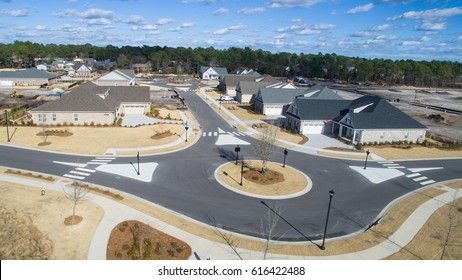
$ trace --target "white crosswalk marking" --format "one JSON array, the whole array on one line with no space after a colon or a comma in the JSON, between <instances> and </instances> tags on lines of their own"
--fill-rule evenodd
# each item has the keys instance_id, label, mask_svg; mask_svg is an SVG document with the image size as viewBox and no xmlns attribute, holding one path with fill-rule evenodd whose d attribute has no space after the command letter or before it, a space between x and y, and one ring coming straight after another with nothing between
<instances>
[{"instance_id":1,"label":"white crosswalk marking","mask_svg":"<svg viewBox=\"0 0 462 280\"><path fill-rule=\"evenodd\" d=\"M213 134L214 136L218 136L218 132L214 132Z\"/></svg>"},{"instance_id":2,"label":"white crosswalk marking","mask_svg":"<svg viewBox=\"0 0 462 280\"><path fill-rule=\"evenodd\" d=\"M83 168L76 168L76 170L87 172L94 173L97 171L95 170L94 170Z\"/></svg>"},{"instance_id":3,"label":"white crosswalk marking","mask_svg":"<svg viewBox=\"0 0 462 280\"><path fill-rule=\"evenodd\" d=\"M208 134L206 132L203 132L202 136L204 137Z\"/></svg>"},{"instance_id":4,"label":"white crosswalk marking","mask_svg":"<svg viewBox=\"0 0 462 280\"><path fill-rule=\"evenodd\" d=\"M71 171L68 173L84 176L89 176L90 174L91 173L87 173L76 171Z\"/></svg>"},{"instance_id":5,"label":"white crosswalk marking","mask_svg":"<svg viewBox=\"0 0 462 280\"><path fill-rule=\"evenodd\" d=\"M417 182L422 181L428 179L428 177L423 176L418 178L412 179Z\"/></svg>"},{"instance_id":6,"label":"white crosswalk marking","mask_svg":"<svg viewBox=\"0 0 462 280\"><path fill-rule=\"evenodd\" d=\"M85 177L81 176L72 175L68 174L64 174L63 176L69 178L81 180L85 179Z\"/></svg>"},{"instance_id":7,"label":"white crosswalk marking","mask_svg":"<svg viewBox=\"0 0 462 280\"><path fill-rule=\"evenodd\" d=\"M419 184L423 185L427 185L432 183L436 183L435 182L434 180L429 180L427 181L422 182Z\"/></svg>"},{"instance_id":8,"label":"white crosswalk marking","mask_svg":"<svg viewBox=\"0 0 462 280\"><path fill-rule=\"evenodd\" d=\"M419 173L412 173L414 174L406 175L406 177L411 178L419 176L421 176L421 174Z\"/></svg>"},{"instance_id":9,"label":"white crosswalk marking","mask_svg":"<svg viewBox=\"0 0 462 280\"><path fill-rule=\"evenodd\" d=\"M209 137L212 136L212 132L209 132L208 135Z\"/></svg>"}]
</instances>

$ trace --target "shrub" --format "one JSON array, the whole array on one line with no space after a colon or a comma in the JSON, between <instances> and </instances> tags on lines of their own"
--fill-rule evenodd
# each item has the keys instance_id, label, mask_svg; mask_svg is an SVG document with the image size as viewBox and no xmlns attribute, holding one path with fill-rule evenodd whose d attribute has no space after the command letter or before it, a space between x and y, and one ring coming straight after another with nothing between
<instances>
[{"instance_id":1,"label":"shrub","mask_svg":"<svg viewBox=\"0 0 462 280\"><path fill-rule=\"evenodd\" d=\"M93 120L90 124L90 126L94 126L95 124Z\"/></svg>"}]
</instances>

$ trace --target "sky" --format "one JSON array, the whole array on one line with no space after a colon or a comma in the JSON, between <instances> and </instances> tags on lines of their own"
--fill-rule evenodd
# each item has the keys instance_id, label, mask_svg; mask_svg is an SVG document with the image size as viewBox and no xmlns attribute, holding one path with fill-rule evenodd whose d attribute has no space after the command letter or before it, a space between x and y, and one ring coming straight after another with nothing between
<instances>
[{"instance_id":1,"label":"sky","mask_svg":"<svg viewBox=\"0 0 462 280\"><path fill-rule=\"evenodd\" d=\"M273 52L287 52L301 54L334 53L351 57L426 60L446 60L462 62L462 0L258 0L252 1L236 0L98 0L0 0L0 43L11 43L17 40L48 44L90 44L98 46L131 46L210 47L225 49L232 47L247 47Z\"/></svg>"}]
</instances>

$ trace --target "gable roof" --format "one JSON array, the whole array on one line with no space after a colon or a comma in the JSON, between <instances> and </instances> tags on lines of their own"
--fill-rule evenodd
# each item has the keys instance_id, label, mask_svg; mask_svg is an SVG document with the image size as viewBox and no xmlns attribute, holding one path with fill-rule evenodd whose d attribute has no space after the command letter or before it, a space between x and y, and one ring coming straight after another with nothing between
<instances>
[{"instance_id":1,"label":"gable roof","mask_svg":"<svg viewBox=\"0 0 462 280\"><path fill-rule=\"evenodd\" d=\"M273 83L269 82L265 82L245 81L239 81L237 88L243 95L250 94L256 94L260 88L269 86L273 84Z\"/></svg>"},{"instance_id":2,"label":"gable roof","mask_svg":"<svg viewBox=\"0 0 462 280\"><path fill-rule=\"evenodd\" d=\"M352 101L345 115L348 114L352 122L353 127L357 129L426 129L427 127L409 116L385 100L374 96L365 96Z\"/></svg>"},{"instance_id":3,"label":"gable roof","mask_svg":"<svg viewBox=\"0 0 462 280\"><path fill-rule=\"evenodd\" d=\"M223 67L219 67L205 66L201 66L200 71L200 73L204 73L211 68L218 74L221 75L227 75L228 73L227 69Z\"/></svg>"},{"instance_id":4,"label":"gable roof","mask_svg":"<svg viewBox=\"0 0 462 280\"><path fill-rule=\"evenodd\" d=\"M256 76L246 75L225 75L222 80L226 87L237 87L238 83L242 81L251 81L255 82L256 78L257 78Z\"/></svg>"},{"instance_id":5,"label":"gable roof","mask_svg":"<svg viewBox=\"0 0 462 280\"><path fill-rule=\"evenodd\" d=\"M45 79L49 80L58 77L55 75L47 72L36 68L29 68L24 70L8 71L0 71L0 78L11 78L36 79Z\"/></svg>"},{"instance_id":6,"label":"gable roof","mask_svg":"<svg viewBox=\"0 0 462 280\"><path fill-rule=\"evenodd\" d=\"M348 107L351 101L347 100L318 99L314 99L307 97L297 97L294 101L290 108L286 112L287 114L295 117L302 120L332 120L341 115L341 111ZM296 110L292 110L292 108L296 108Z\"/></svg>"},{"instance_id":7,"label":"gable roof","mask_svg":"<svg viewBox=\"0 0 462 280\"><path fill-rule=\"evenodd\" d=\"M34 109L35 112L113 112L123 102L131 102L150 103L149 87L109 86L98 86L90 82L86 82L86 83L77 88L65 95L60 99L45 104ZM106 93L108 94L104 99L98 95L103 95Z\"/></svg>"},{"instance_id":8,"label":"gable roof","mask_svg":"<svg viewBox=\"0 0 462 280\"><path fill-rule=\"evenodd\" d=\"M125 80L129 81L135 79L135 74L134 70L130 69L118 69L104 75L97 80L114 80L115 77L121 77L116 79L120 80Z\"/></svg>"},{"instance_id":9,"label":"gable roof","mask_svg":"<svg viewBox=\"0 0 462 280\"><path fill-rule=\"evenodd\" d=\"M273 88L260 88L256 99L257 99L266 104L289 104L297 97L301 96L305 97L309 99L330 100L344 100L340 96L333 91L326 87L314 87L306 89L295 89Z\"/></svg>"}]
</instances>

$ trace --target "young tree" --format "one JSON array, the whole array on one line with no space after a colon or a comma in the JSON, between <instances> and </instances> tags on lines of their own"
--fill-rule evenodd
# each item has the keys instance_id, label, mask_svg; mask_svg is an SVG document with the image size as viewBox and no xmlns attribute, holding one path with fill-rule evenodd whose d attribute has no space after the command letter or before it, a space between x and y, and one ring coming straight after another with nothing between
<instances>
[{"instance_id":1,"label":"young tree","mask_svg":"<svg viewBox=\"0 0 462 280\"><path fill-rule=\"evenodd\" d=\"M266 126L260 134L257 140L258 140L257 144L254 147L256 153L262 162L262 171L261 169L262 174L266 174L266 168L267 164L273 157L278 148L276 145L278 132L279 132L279 128L273 124L271 124Z\"/></svg>"},{"instance_id":2,"label":"young tree","mask_svg":"<svg viewBox=\"0 0 462 280\"><path fill-rule=\"evenodd\" d=\"M75 212L77 204L82 202L86 200L87 190L87 188L80 183L76 182L73 182L69 188L65 188L63 189L66 196L69 199L73 202L72 219L72 224L74 224L75 220Z\"/></svg>"},{"instance_id":3,"label":"young tree","mask_svg":"<svg viewBox=\"0 0 462 280\"><path fill-rule=\"evenodd\" d=\"M266 216L261 219L260 228L260 234L265 237L265 241L263 251L263 260L265 260L268 252L271 246L271 242L280 238L276 236L279 234L276 228L282 213L282 206L277 202L272 206L268 206L268 210Z\"/></svg>"}]
</instances>

